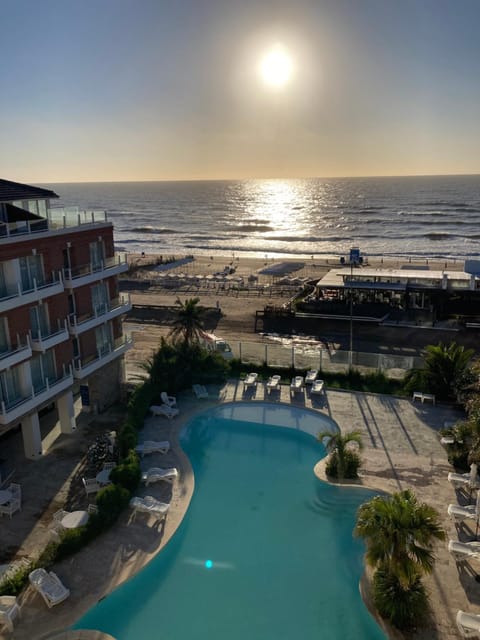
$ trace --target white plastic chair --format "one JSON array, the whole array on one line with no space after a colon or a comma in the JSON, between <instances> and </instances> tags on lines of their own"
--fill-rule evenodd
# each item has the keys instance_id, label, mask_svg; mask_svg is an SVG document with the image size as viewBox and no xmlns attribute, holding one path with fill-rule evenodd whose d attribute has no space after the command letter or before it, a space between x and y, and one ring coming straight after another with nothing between
<instances>
[{"instance_id":1,"label":"white plastic chair","mask_svg":"<svg viewBox=\"0 0 480 640\"><path fill-rule=\"evenodd\" d=\"M87 496L92 493L97 493L101 488L100 484L97 482L95 478L82 478L82 482L84 486Z\"/></svg>"},{"instance_id":2,"label":"white plastic chair","mask_svg":"<svg viewBox=\"0 0 480 640\"><path fill-rule=\"evenodd\" d=\"M6 626L9 630L13 632L14 620L15 618L20 616L20 609L16 601L16 596L0 596L0 623Z\"/></svg>"},{"instance_id":3,"label":"white plastic chair","mask_svg":"<svg viewBox=\"0 0 480 640\"><path fill-rule=\"evenodd\" d=\"M65 587L57 575L53 572L47 572L44 568L39 568L32 571L29 575L29 580L34 589L40 593L49 608L64 601L70 594L69 589Z\"/></svg>"},{"instance_id":4,"label":"white plastic chair","mask_svg":"<svg viewBox=\"0 0 480 640\"><path fill-rule=\"evenodd\" d=\"M9 515L10 519L15 512L21 510L21 500L12 498L9 503L0 506L0 514Z\"/></svg>"}]
</instances>

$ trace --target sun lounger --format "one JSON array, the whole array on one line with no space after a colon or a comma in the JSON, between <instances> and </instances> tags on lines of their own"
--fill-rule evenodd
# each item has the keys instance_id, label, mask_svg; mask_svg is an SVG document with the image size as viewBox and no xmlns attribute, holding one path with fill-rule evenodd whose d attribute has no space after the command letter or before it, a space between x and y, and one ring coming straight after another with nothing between
<instances>
[{"instance_id":1,"label":"sun lounger","mask_svg":"<svg viewBox=\"0 0 480 640\"><path fill-rule=\"evenodd\" d=\"M461 506L457 504L449 504L447 511L449 516L453 519L457 521L462 521L466 519L477 519L476 505Z\"/></svg>"},{"instance_id":2,"label":"sun lounger","mask_svg":"<svg viewBox=\"0 0 480 640\"><path fill-rule=\"evenodd\" d=\"M477 637L480 633L480 615L476 614L471 614L460 610L457 612L456 621L457 627L462 637L468 638L473 637Z\"/></svg>"},{"instance_id":3,"label":"sun lounger","mask_svg":"<svg viewBox=\"0 0 480 640\"><path fill-rule=\"evenodd\" d=\"M295 393L298 392L303 391L304 387L304 378L301 376L297 376L291 379L290 389L291 393Z\"/></svg>"},{"instance_id":4,"label":"sun lounger","mask_svg":"<svg viewBox=\"0 0 480 640\"><path fill-rule=\"evenodd\" d=\"M317 378L318 374L318 370L316 368L315 370L311 370L307 371L305 378L305 384L313 384L313 383Z\"/></svg>"},{"instance_id":5,"label":"sun lounger","mask_svg":"<svg viewBox=\"0 0 480 640\"><path fill-rule=\"evenodd\" d=\"M54 572L47 572L44 568L39 568L32 571L29 575L29 580L34 589L40 593L49 608L62 602L70 595L70 591L66 588L58 577Z\"/></svg>"},{"instance_id":6,"label":"sun lounger","mask_svg":"<svg viewBox=\"0 0 480 640\"><path fill-rule=\"evenodd\" d=\"M324 381L322 380L315 380L312 384L311 390L311 394L322 394L324 389Z\"/></svg>"},{"instance_id":7,"label":"sun lounger","mask_svg":"<svg viewBox=\"0 0 480 640\"><path fill-rule=\"evenodd\" d=\"M165 454L169 451L170 447L170 443L167 441L159 441L161 442L153 441L146 441L136 446L135 450L143 457L143 456L154 453L160 453Z\"/></svg>"},{"instance_id":8,"label":"sun lounger","mask_svg":"<svg viewBox=\"0 0 480 640\"><path fill-rule=\"evenodd\" d=\"M176 408L165 404L163 405L154 405L150 406L150 412L155 416L162 416L171 419L179 414L179 410Z\"/></svg>"},{"instance_id":9,"label":"sun lounger","mask_svg":"<svg viewBox=\"0 0 480 640\"><path fill-rule=\"evenodd\" d=\"M148 486L149 484L163 480L172 484L178 476L178 470L175 468L162 468L152 467L142 474L142 481Z\"/></svg>"},{"instance_id":10,"label":"sun lounger","mask_svg":"<svg viewBox=\"0 0 480 640\"><path fill-rule=\"evenodd\" d=\"M472 489L480 487L480 479L478 475L478 468L476 464L472 463L469 473L460 474L452 472L448 473L448 481L452 483L455 488L459 488L463 487Z\"/></svg>"},{"instance_id":11,"label":"sun lounger","mask_svg":"<svg viewBox=\"0 0 480 640\"><path fill-rule=\"evenodd\" d=\"M139 512L147 513L156 515L160 517L165 517L168 511L170 505L168 503L164 503L157 500L151 496L147 496L143 498L136 496L131 499L129 504L131 508L133 508L135 514Z\"/></svg>"},{"instance_id":12,"label":"sun lounger","mask_svg":"<svg viewBox=\"0 0 480 640\"><path fill-rule=\"evenodd\" d=\"M448 545L448 549L451 554L458 560L476 559L480 561L480 542L474 541L466 543L450 539Z\"/></svg>"},{"instance_id":13,"label":"sun lounger","mask_svg":"<svg viewBox=\"0 0 480 640\"><path fill-rule=\"evenodd\" d=\"M171 407L176 407L176 397L170 396L165 392L161 392L160 397L163 404L168 406Z\"/></svg>"},{"instance_id":14,"label":"sun lounger","mask_svg":"<svg viewBox=\"0 0 480 640\"><path fill-rule=\"evenodd\" d=\"M280 387L281 376L279 375L273 375L267 380L266 387L267 391L270 392L273 390L278 390Z\"/></svg>"},{"instance_id":15,"label":"sun lounger","mask_svg":"<svg viewBox=\"0 0 480 640\"><path fill-rule=\"evenodd\" d=\"M249 373L244 380L244 390L250 387L256 387L257 383L258 373L254 372L255 373Z\"/></svg>"},{"instance_id":16,"label":"sun lounger","mask_svg":"<svg viewBox=\"0 0 480 640\"><path fill-rule=\"evenodd\" d=\"M0 625L5 625L13 633L13 622L15 618L20 616L20 609L17 603L15 596L5 595L0 597Z\"/></svg>"},{"instance_id":17,"label":"sun lounger","mask_svg":"<svg viewBox=\"0 0 480 640\"><path fill-rule=\"evenodd\" d=\"M192 385L192 389L197 398L197 399L201 399L208 398L209 396L207 389L203 385L197 384Z\"/></svg>"}]
</instances>

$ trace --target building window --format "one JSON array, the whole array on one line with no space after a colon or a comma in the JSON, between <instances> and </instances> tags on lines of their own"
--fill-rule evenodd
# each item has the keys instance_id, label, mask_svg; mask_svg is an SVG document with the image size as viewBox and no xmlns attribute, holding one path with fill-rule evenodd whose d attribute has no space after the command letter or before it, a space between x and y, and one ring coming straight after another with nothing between
<instances>
[{"instance_id":1,"label":"building window","mask_svg":"<svg viewBox=\"0 0 480 640\"><path fill-rule=\"evenodd\" d=\"M90 244L90 261L92 270L99 270L103 269L104 257L104 246L103 241L97 241Z\"/></svg>"},{"instance_id":2,"label":"building window","mask_svg":"<svg viewBox=\"0 0 480 640\"><path fill-rule=\"evenodd\" d=\"M111 328L110 324L102 325L95 330L96 342L96 346L99 357L105 356L112 351L112 337Z\"/></svg>"},{"instance_id":3,"label":"building window","mask_svg":"<svg viewBox=\"0 0 480 640\"><path fill-rule=\"evenodd\" d=\"M7 407L12 406L21 399L20 383L20 379L18 367L16 367L5 371L0 374L0 402L4 402Z\"/></svg>"},{"instance_id":4,"label":"building window","mask_svg":"<svg viewBox=\"0 0 480 640\"><path fill-rule=\"evenodd\" d=\"M93 286L91 290L92 294L92 306L95 316L101 315L105 314L108 310L109 306L109 302L108 291L106 283L103 282Z\"/></svg>"},{"instance_id":5,"label":"building window","mask_svg":"<svg viewBox=\"0 0 480 640\"><path fill-rule=\"evenodd\" d=\"M30 308L30 321L32 338L36 340L44 338L50 335L50 330L47 304L43 304Z\"/></svg>"},{"instance_id":6,"label":"building window","mask_svg":"<svg viewBox=\"0 0 480 640\"><path fill-rule=\"evenodd\" d=\"M3 265L4 264L0 263L0 298L2 297L6 297L7 295L7 289Z\"/></svg>"},{"instance_id":7,"label":"building window","mask_svg":"<svg viewBox=\"0 0 480 640\"><path fill-rule=\"evenodd\" d=\"M34 286L42 286L45 282L41 255L29 255L31 256L26 256L19 259L20 267L20 272L23 292L30 291L36 287Z\"/></svg>"},{"instance_id":8,"label":"building window","mask_svg":"<svg viewBox=\"0 0 480 640\"><path fill-rule=\"evenodd\" d=\"M10 348L9 343L9 337L7 323L7 318L0 318L0 353L8 352Z\"/></svg>"},{"instance_id":9,"label":"building window","mask_svg":"<svg viewBox=\"0 0 480 640\"><path fill-rule=\"evenodd\" d=\"M47 378L49 383L55 382L56 378L55 364L53 355L53 351L47 351L46 353L33 357L30 361L31 368L32 384L36 394L46 388Z\"/></svg>"}]
</instances>

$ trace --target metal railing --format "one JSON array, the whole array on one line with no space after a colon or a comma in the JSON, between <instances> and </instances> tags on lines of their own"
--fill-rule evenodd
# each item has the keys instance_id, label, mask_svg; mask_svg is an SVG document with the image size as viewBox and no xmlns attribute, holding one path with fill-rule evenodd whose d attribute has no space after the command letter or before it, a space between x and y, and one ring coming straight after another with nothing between
<instances>
[{"instance_id":1,"label":"metal railing","mask_svg":"<svg viewBox=\"0 0 480 640\"><path fill-rule=\"evenodd\" d=\"M230 344L234 357L239 359L242 363L258 365L266 364L270 367L304 369L317 369L328 372L345 373L352 367L365 373L382 372L389 377L396 378L402 378L406 372L414 368L419 368L423 366L423 359L418 356L405 356L389 354L367 353L344 350L333 350L311 345L305 346L285 346L278 344L243 342Z\"/></svg>"},{"instance_id":2,"label":"metal railing","mask_svg":"<svg viewBox=\"0 0 480 640\"><path fill-rule=\"evenodd\" d=\"M72 268L64 268L64 278L68 280L73 280L87 276L94 273L98 273L121 265L128 266L126 254L119 253L114 256L102 260L97 263L89 263Z\"/></svg>"}]
</instances>

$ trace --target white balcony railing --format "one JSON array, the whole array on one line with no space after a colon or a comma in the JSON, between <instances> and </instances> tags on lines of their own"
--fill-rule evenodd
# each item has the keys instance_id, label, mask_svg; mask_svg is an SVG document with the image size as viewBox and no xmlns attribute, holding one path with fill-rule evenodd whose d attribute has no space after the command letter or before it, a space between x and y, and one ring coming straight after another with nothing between
<instances>
[{"instance_id":1,"label":"white balcony railing","mask_svg":"<svg viewBox=\"0 0 480 640\"><path fill-rule=\"evenodd\" d=\"M112 344L106 345L101 350L97 350L97 355L84 359L78 358L74 359L74 376L78 379L84 379L99 369L122 355L128 350L133 347L133 341L131 337L123 336Z\"/></svg>"},{"instance_id":2,"label":"white balcony railing","mask_svg":"<svg viewBox=\"0 0 480 640\"><path fill-rule=\"evenodd\" d=\"M0 353L0 371L10 368L18 364L32 356L32 349L28 334L23 341L22 341L17 334L16 346L11 345L8 349Z\"/></svg>"},{"instance_id":3,"label":"white balcony railing","mask_svg":"<svg viewBox=\"0 0 480 640\"><path fill-rule=\"evenodd\" d=\"M69 330L72 335L78 335L95 327L103 323L111 320L131 310L132 306L129 294L122 293L118 298L113 299L108 303L94 310L94 313L90 315L78 316L74 314L70 315L68 320L69 324Z\"/></svg>"},{"instance_id":4,"label":"white balcony railing","mask_svg":"<svg viewBox=\"0 0 480 640\"><path fill-rule=\"evenodd\" d=\"M61 272L53 272L50 279L45 279L39 282L34 278L31 286L27 288L22 286L21 282L17 282L14 286L7 286L0 290L0 313L6 312L23 305L32 304L50 296L55 295L64 291L64 286L61 277Z\"/></svg>"},{"instance_id":5,"label":"white balcony railing","mask_svg":"<svg viewBox=\"0 0 480 640\"><path fill-rule=\"evenodd\" d=\"M72 366L69 366L67 370L64 366L62 375L54 379L45 378L43 382L35 387L31 386L31 391L20 395L8 402L0 401L0 424L5 425L18 419L25 415L34 411L46 402L52 399L72 386L73 382Z\"/></svg>"},{"instance_id":6,"label":"white balcony railing","mask_svg":"<svg viewBox=\"0 0 480 640\"><path fill-rule=\"evenodd\" d=\"M49 332L33 332L30 329L30 339L33 350L43 352L69 339L69 333L66 319L62 322L58 318L57 325L57 329Z\"/></svg>"},{"instance_id":7,"label":"white balcony railing","mask_svg":"<svg viewBox=\"0 0 480 640\"><path fill-rule=\"evenodd\" d=\"M70 268L65 268L63 273L65 285L68 289L86 285L102 279L123 273L128 270L128 264L126 254L118 254L112 257L104 259L97 264L90 263L78 267Z\"/></svg>"}]
</instances>

